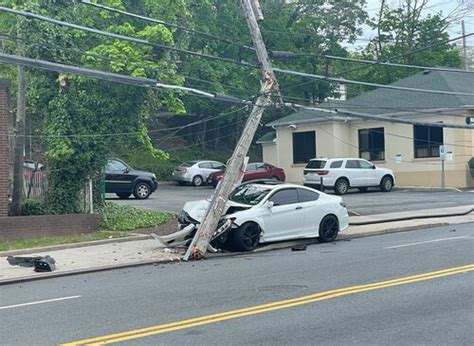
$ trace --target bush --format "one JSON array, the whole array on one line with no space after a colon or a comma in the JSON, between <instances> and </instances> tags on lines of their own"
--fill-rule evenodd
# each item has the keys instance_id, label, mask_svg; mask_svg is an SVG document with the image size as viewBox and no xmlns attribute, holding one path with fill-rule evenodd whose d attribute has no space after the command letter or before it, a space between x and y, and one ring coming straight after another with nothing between
<instances>
[{"instance_id":1,"label":"bush","mask_svg":"<svg viewBox=\"0 0 474 346\"><path fill-rule=\"evenodd\" d=\"M123 206L110 202L106 202L100 210L102 217L100 228L107 231L124 231L157 226L170 221L174 216L170 213L145 210L127 206Z\"/></svg>"},{"instance_id":2,"label":"bush","mask_svg":"<svg viewBox=\"0 0 474 346\"><path fill-rule=\"evenodd\" d=\"M21 202L21 215L25 216L34 215L42 215L47 214L47 209L43 201L36 199L26 199Z\"/></svg>"}]
</instances>

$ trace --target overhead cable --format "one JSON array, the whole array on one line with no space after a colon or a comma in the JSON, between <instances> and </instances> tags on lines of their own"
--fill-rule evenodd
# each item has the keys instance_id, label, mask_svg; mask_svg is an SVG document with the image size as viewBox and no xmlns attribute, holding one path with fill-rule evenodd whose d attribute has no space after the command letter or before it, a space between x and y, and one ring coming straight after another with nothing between
<instances>
[{"instance_id":1,"label":"overhead cable","mask_svg":"<svg viewBox=\"0 0 474 346\"><path fill-rule=\"evenodd\" d=\"M141 77L135 77L118 74L74 66L55 63L47 61L0 53L0 61L6 63L53 71L60 73L69 73L81 76L110 81L119 83L145 87L170 89L183 91L213 99L242 104L248 102L231 96L209 93L198 89L161 83L153 79Z\"/></svg>"},{"instance_id":2,"label":"overhead cable","mask_svg":"<svg viewBox=\"0 0 474 346\"><path fill-rule=\"evenodd\" d=\"M331 77L294 71L281 69L275 67L274 71L287 74L316 79L331 81L337 82L343 84L355 84L388 89L405 91L426 93L448 95L474 96L474 93L468 93L445 91L440 90L424 89L415 88L381 84L359 81L351 80L343 78Z\"/></svg>"},{"instance_id":3,"label":"overhead cable","mask_svg":"<svg viewBox=\"0 0 474 346\"><path fill-rule=\"evenodd\" d=\"M171 27L182 30L186 32L194 33L203 36L216 40L217 40L241 47L245 49L255 51L255 48L247 45L238 43L234 40L230 38L205 32L198 30L189 28L178 24L172 23L166 21L148 17L129 12L122 10L91 2L88 0L80 0L82 4L88 5L108 11L118 13L127 16L139 19L150 22L156 24L160 24L169 27Z\"/></svg>"},{"instance_id":4,"label":"overhead cable","mask_svg":"<svg viewBox=\"0 0 474 346\"><path fill-rule=\"evenodd\" d=\"M302 105L296 104L287 104L287 106L309 110L317 111L334 115L341 115L363 119L384 121L394 123L398 123L405 124L426 126L444 128L467 129L474 130L474 125L465 125L448 123L436 122L423 122L400 118L398 117L392 117L380 115L374 115L363 113L349 111L337 109L331 110L315 107L310 107Z\"/></svg>"},{"instance_id":5,"label":"overhead cable","mask_svg":"<svg viewBox=\"0 0 474 346\"><path fill-rule=\"evenodd\" d=\"M325 58L336 60L356 62L361 63L375 65L391 66L398 67L404 67L409 68L426 70L441 71L453 72L462 73L474 73L474 72L470 71L452 68L434 67L414 65L402 64L386 62L387 61L367 60L350 58L328 55L324 55Z\"/></svg>"},{"instance_id":6,"label":"overhead cable","mask_svg":"<svg viewBox=\"0 0 474 346\"><path fill-rule=\"evenodd\" d=\"M139 44L151 46L165 50L179 52L212 60L221 61L248 67L257 68L257 66L249 63L207 54L197 52L172 46L151 42L147 40L132 37L100 30L54 19L44 16L32 13L0 6L0 11L23 16L27 18L35 19L66 27L89 32L100 35L123 40Z\"/></svg>"}]
</instances>

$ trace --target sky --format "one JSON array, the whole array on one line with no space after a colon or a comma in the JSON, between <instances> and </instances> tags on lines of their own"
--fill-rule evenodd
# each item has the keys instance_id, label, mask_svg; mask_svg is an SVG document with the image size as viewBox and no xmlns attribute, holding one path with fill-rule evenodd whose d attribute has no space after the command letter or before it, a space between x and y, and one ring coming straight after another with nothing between
<instances>
[{"instance_id":1,"label":"sky","mask_svg":"<svg viewBox=\"0 0 474 346\"><path fill-rule=\"evenodd\" d=\"M453 11L463 0L429 0L429 1L424 12L425 15L431 14L435 14L442 10L444 17ZM465 23L465 29L466 33L470 33L474 32L474 0L464 0L464 3L472 5L472 11L467 16L463 18ZM367 5L366 7L370 17L375 16L379 10L381 1L379 0L367 0ZM452 25L448 30L451 38L461 36L461 23L459 22ZM356 45L366 45L365 39L369 39L373 37L374 33L368 28L365 29L360 41L356 42ZM474 36L472 36L467 39L467 45L473 47L474 47ZM399 5L399 0L389 0L389 4L395 6Z\"/></svg>"}]
</instances>

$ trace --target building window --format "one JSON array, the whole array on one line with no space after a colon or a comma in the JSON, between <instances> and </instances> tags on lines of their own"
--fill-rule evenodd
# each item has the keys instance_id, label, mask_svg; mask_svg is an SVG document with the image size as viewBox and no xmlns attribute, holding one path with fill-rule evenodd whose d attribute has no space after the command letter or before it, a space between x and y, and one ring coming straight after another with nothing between
<instances>
[{"instance_id":1,"label":"building window","mask_svg":"<svg viewBox=\"0 0 474 346\"><path fill-rule=\"evenodd\" d=\"M371 161L379 161L385 159L385 152L384 129L382 126L381 128L361 129L359 131L359 157Z\"/></svg>"},{"instance_id":2,"label":"building window","mask_svg":"<svg viewBox=\"0 0 474 346\"><path fill-rule=\"evenodd\" d=\"M307 163L310 159L315 158L316 154L316 138L315 131L308 131L306 132L301 132L293 133L293 163L298 164Z\"/></svg>"},{"instance_id":3,"label":"building window","mask_svg":"<svg viewBox=\"0 0 474 346\"><path fill-rule=\"evenodd\" d=\"M414 158L422 158L439 157L439 146L443 144L443 128L439 127L426 126L418 125L414 125Z\"/></svg>"}]
</instances>

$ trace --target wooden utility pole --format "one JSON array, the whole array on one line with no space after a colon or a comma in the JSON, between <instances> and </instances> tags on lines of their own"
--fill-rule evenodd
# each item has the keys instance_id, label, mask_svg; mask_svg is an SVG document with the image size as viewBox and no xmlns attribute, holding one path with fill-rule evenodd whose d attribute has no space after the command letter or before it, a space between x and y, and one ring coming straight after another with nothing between
<instances>
[{"instance_id":1,"label":"wooden utility pole","mask_svg":"<svg viewBox=\"0 0 474 346\"><path fill-rule=\"evenodd\" d=\"M469 69L469 62L467 48L465 29L465 24L463 19L461 22L462 36L463 36L462 40L463 50L464 64L464 68L467 72Z\"/></svg>"},{"instance_id":2,"label":"wooden utility pole","mask_svg":"<svg viewBox=\"0 0 474 346\"><path fill-rule=\"evenodd\" d=\"M253 9L258 1L256 0L240 0L251 35L258 59L263 68L263 80L261 94L258 98L249 116L242 134L230 159L224 176L216 191L205 216L183 260L194 259L201 259L205 256L208 246L222 216L230 193L242 176L241 172L244 162L265 108L271 105L271 92L278 92L278 86L257 21L256 14Z\"/></svg>"},{"instance_id":3,"label":"wooden utility pole","mask_svg":"<svg viewBox=\"0 0 474 346\"><path fill-rule=\"evenodd\" d=\"M21 203L24 193L24 158L25 136L26 99L25 67L21 66L18 66L18 75L17 110L16 119L14 127L14 135L13 176L12 203L12 213L15 215L21 215ZM22 22L21 19L18 23L18 35L21 39L23 35L21 26ZM23 51L22 43L20 43L20 52Z\"/></svg>"}]
</instances>

